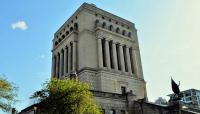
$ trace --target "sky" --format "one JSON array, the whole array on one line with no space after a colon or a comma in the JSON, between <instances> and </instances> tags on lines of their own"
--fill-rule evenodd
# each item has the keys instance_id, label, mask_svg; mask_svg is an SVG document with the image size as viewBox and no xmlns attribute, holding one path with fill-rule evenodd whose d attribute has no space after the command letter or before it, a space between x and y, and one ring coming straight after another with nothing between
<instances>
[{"instance_id":1,"label":"sky","mask_svg":"<svg viewBox=\"0 0 200 114\"><path fill-rule=\"evenodd\" d=\"M44 82L50 78L51 70L51 52L53 35L57 30L75 11L81 4L85 2L94 4L98 7L128 20L134 23L138 31L138 37L139 41L144 77L147 85L147 93L149 101L155 101L158 97L169 98L165 95L172 93L170 80L172 76L176 82L180 81L180 89L183 90L193 88L200 89L200 59L200 44L200 1L198 0L118 0L40 0L1 0L0 3L0 74L6 76L8 80L14 83L18 88L18 102L14 105L19 111L30 105L32 102L29 98L34 91L39 90Z\"/></svg>"}]
</instances>

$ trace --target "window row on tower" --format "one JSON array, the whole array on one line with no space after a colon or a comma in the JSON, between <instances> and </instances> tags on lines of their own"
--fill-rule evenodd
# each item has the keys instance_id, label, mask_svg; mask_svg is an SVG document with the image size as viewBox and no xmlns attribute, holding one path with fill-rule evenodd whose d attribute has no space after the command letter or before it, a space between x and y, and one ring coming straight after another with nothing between
<instances>
[{"instance_id":1,"label":"window row on tower","mask_svg":"<svg viewBox=\"0 0 200 114\"><path fill-rule=\"evenodd\" d=\"M113 28L115 27L111 24L112 25L107 25L106 22L104 22L100 23L99 20L96 20L95 23L96 28L97 27L101 27L105 29L109 29L107 30L120 34L124 36L129 37L131 38L132 36L131 37L131 32L127 32L126 30L120 30L120 28L119 27Z\"/></svg>"},{"instance_id":2,"label":"window row on tower","mask_svg":"<svg viewBox=\"0 0 200 114\"><path fill-rule=\"evenodd\" d=\"M72 42L68 45L64 47L66 48L61 49L61 51L53 55L53 58L52 63L53 61L52 68L52 73L54 78L61 78L62 76L66 76L66 74L70 74L69 73L76 70L76 58L75 60L76 56L76 42Z\"/></svg>"},{"instance_id":3,"label":"window row on tower","mask_svg":"<svg viewBox=\"0 0 200 114\"><path fill-rule=\"evenodd\" d=\"M100 68L107 67L109 69L115 69L117 71L128 72L133 74L135 73L134 68L134 62L133 49L125 45L123 45L119 43L115 43L111 40L112 41L108 41L108 40L104 38L102 39L98 39L98 48L99 66Z\"/></svg>"},{"instance_id":4,"label":"window row on tower","mask_svg":"<svg viewBox=\"0 0 200 114\"><path fill-rule=\"evenodd\" d=\"M72 32L74 31L78 31L78 23L74 23L74 26L69 28L70 29L65 31L65 30L64 28L64 33L61 33L60 31L60 36L59 38L57 34L56 39L56 40L54 44L54 46L56 46L67 36Z\"/></svg>"}]
</instances>

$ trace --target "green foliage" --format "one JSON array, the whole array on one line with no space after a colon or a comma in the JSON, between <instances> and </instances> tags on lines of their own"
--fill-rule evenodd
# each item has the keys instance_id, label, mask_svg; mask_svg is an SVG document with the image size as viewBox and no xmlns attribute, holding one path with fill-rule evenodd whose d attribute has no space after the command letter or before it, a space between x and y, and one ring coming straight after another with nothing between
<instances>
[{"instance_id":1,"label":"green foliage","mask_svg":"<svg viewBox=\"0 0 200 114\"><path fill-rule=\"evenodd\" d=\"M79 82L80 81L74 80L63 80L53 79L49 82L45 83L45 85L43 89L34 93L31 98L31 99L35 99L39 100L39 108L41 112L51 114L101 114L99 107L96 104L93 99L93 95L92 94L89 90L90 90L90 86L88 84Z\"/></svg>"},{"instance_id":2,"label":"green foliage","mask_svg":"<svg viewBox=\"0 0 200 114\"><path fill-rule=\"evenodd\" d=\"M11 109L11 104L15 101L16 93L16 89L17 91L16 87L12 86L14 85L5 79L7 78L3 78L1 75L0 78L0 109L6 112L10 111Z\"/></svg>"}]
</instances>

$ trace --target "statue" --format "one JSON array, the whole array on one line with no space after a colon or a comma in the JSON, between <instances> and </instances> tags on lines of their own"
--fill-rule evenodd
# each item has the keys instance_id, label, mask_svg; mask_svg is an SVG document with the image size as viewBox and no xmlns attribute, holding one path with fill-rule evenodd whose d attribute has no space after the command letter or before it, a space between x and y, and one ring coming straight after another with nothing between
<instances>
[{"instance_id":1,"label":"statue","mask_svg":"<svg viewBox=\"0 0 200 114\"><path fill-rule=\"evenodd\" d=\"M182 96L183 97L182 93L181 93L179 88L180 84L180 83L179 81L179 85L175 83L175 82L171 77L171 82L172 90L174 93L174 95L169 99L172 101L177 101L181 100Z\"/></svg>"}]
</instances>

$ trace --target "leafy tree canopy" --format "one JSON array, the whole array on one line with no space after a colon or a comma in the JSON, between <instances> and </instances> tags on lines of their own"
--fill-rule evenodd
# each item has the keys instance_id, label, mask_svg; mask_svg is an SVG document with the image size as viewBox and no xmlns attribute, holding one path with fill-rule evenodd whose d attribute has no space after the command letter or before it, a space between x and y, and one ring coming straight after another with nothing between
<instances>
[{"instance_id":1,"label":"leafy tree canopy","mask_svg":"<svg viewBox=\"0 0 200 114\"><path fill-rule=\"evenodd\" d=\"M11 110L11 105L15 100L16 95L17 97L16 92L17 88L13 86L13 84L11 82L7 81L7 79L2 76L0 76L0 109L3 111L7 112Z\"/></svg>"},{"instance_id":2,"label":"leafy tree canopy","mask_svg":"<svg viewBox=\"0 0 200 114\"><path fill-rule=\"evenodd\" d=\"M43 89L39 91L36 91L31 97L31 99L36 99L39 101L38 105L39 110L44 113L44 112L50 114L101 114L99 107L96 104L93 99L93 95L92 94L89 90L90 90L90 86L88 84L79 82L80 81L74 80L63 80L53 79L50 81L45 83Z\"/></svg>"}]
</instances>

